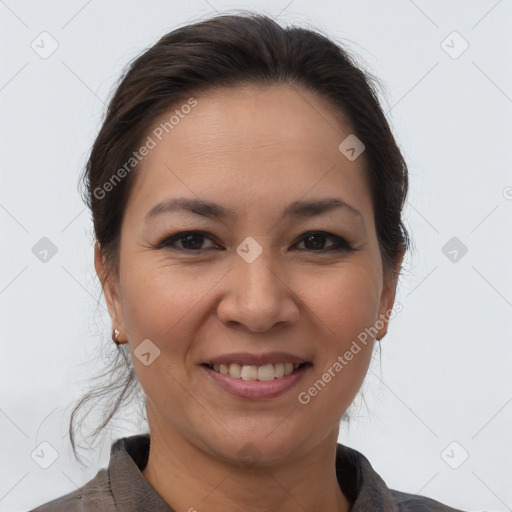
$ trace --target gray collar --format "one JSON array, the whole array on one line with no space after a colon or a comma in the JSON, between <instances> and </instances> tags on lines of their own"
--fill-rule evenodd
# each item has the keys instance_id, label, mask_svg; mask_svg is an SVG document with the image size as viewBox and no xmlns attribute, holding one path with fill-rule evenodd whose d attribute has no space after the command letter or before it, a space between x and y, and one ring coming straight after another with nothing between
<instances>
[{"instance_id":1,"label":"gray collar","mask_svg":"<svg viewBox=\"0 0 512 512\"><path fill-rule=\"evenodd\" d=\"M108 472L111 490L118 509L128 512L136 512L142 510L150 510L154 512L175 512L163 499L143 476L141 472L147 464L149 454L150 438L149 434L141 434L119 439L112 444L110 461ZM356 450L338 443L336 450L336 469L338 481L343 492L352 505L350 512L399 512L398 508L392 494L380 476L374 471L366 457Z\"/></svg>"}]
</instances>

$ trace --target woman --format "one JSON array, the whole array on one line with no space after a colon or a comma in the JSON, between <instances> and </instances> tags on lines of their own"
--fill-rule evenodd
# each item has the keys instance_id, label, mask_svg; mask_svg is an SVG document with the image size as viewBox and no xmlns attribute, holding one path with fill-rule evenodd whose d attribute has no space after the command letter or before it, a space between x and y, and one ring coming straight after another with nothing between
<instances>
[{"instance_id":1,"label":"woman","mask_svg":"<svg viewBox=\"0 0 512 512\"><path fill-rule=\"evenodd\" d=\"M121 352L128 351L134 364L125 389L137 379L144 390L149 433L120 439L112 444L110 464L81 488L34 510L38 511L223 511L227 510L334 511L456 511L430 498L390 490L361 453L337 442L340 421L357 394L370 364L374 343L386 334L394 303L397 281L409 239L400 217L408 189L407 169L369 80L342 48L318 33L300 28L284 28L260 15L222 16L176 29L135 60L117 88L87 164L85 178L96 238L94 260L112 320L113 338Z\"/></svg>"}]
</instances>

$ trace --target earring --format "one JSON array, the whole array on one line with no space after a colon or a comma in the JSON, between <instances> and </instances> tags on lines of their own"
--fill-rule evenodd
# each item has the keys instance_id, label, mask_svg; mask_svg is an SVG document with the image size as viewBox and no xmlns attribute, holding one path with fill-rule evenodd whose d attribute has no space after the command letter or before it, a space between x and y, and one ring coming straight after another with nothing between
<instances>
[{"instance_id":1,"label":"earring","mask_svg":"<svg viewBox=\"0 0 512 512\"><path fill-rule=\"evenodd\" d=\"M114 329L112 333L112 339L116 344L118 347L120 344L120 343L118 339L119 335L120 335L120 331L118 329Z\"/></svg>"}]
</instances>

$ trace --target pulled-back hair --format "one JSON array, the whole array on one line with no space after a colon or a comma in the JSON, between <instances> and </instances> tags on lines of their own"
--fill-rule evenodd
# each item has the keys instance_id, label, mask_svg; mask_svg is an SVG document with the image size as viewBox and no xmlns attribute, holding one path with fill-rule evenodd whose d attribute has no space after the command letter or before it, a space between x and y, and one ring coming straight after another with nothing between
<instances>
[{"instance_id":1,"label":"pulled-back hair","mask_svg":"<svg viewBox=\"0 0 512 512\"><path fill-rule=\"evenodd\" d=\"M368 72L360 69L351 55L339 44L314 30L293 26L285 28L267 16L251 13L221 15L179 28L165 35L131 63L117 85L109 104L100 130L94 143L82 177L85 188L85 201L91 211L95 236L100 248L105 270L105 279L110 275L118 276L121 225L128 198L133 186L137 165L128 173L126 163L133 161L133 155L157 118L201 92L213 88L252 85L263 86L282 84L310 91L327 100L341 120L350 124L351 130L365 145L365 178L369 186L374 212L374 218L385 279L400 272L395 263L398 255L409 248L409 237L401 217L408 189L408 174L406 164L393 136L377 96L377 79ZM77 412L87 403L107 396L110 400L109 409L93 434L97 435L140 386L129 357L128 345L120 345L108 368L99 377L109 376L109 380L80 399L70 416L69 434L76 458L74 437ZM105 185L124 167L123 178L107 189Z\"/></svg>"}]
</instances>

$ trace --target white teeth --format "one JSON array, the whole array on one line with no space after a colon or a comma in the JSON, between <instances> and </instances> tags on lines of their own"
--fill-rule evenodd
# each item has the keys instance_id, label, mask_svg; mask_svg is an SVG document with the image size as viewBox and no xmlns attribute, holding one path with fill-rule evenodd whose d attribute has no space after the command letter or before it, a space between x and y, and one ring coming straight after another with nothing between
<instances>
[{"instance_id":1,"label":"white teeth","mask_svg":"<svg viewBox=\"0 0 512 512\"><path fill-rule=\"evenodd\" d=\"M229 366L229 375L234 378L241 378L241 372L242 368L241 365L237 364L232 364L230 365Z\"/></svg>"},{"instance_id":2,"label":"white teeth","mask_svg":"<svg viewBox=\"0 0 512 512\"><path fill-rule=\"evenodd\" d=\"M300 366L300 364L288 363L266 364L261 366L251 365L242 365L235 363L231 364L217 364L213 365L213 370L218 373L231 376L233 378L240 378L244 380L252 380L267 381L289 375Z\"/></svg>"},{"instance_id":3,"label":"white teeth","mask_svg":"<svg viewBox=\"0 0 512 512\"><path fill-rule=\"evenodd\" d=\"M249 366L243 365L241 371L241 378L244 380L257 380L258 376L258 367L256 366Z\"/></svg>"},{"instance_id":4,"label":"white teeth","mask_svg":"<svg viewBox=\"0 0 512 512\"><path fill-rule=\"evenodd\" d=\"M261 381L273 380L275 376L274 366L271 364L266 364L268 365L264 365L257 368L257 378L260 382Z\"/></svg>"},{"instance_id":5,"label":"white teeth","mask_svg":"<svg viewBox=\"0 0 512 512\"><path fill-rule=\"evenodd\" d=\"M275 378L279 378L284 376L285 370L285 365L281 363L273 365L274 369Z\"/></svg>"}]
</instances>

